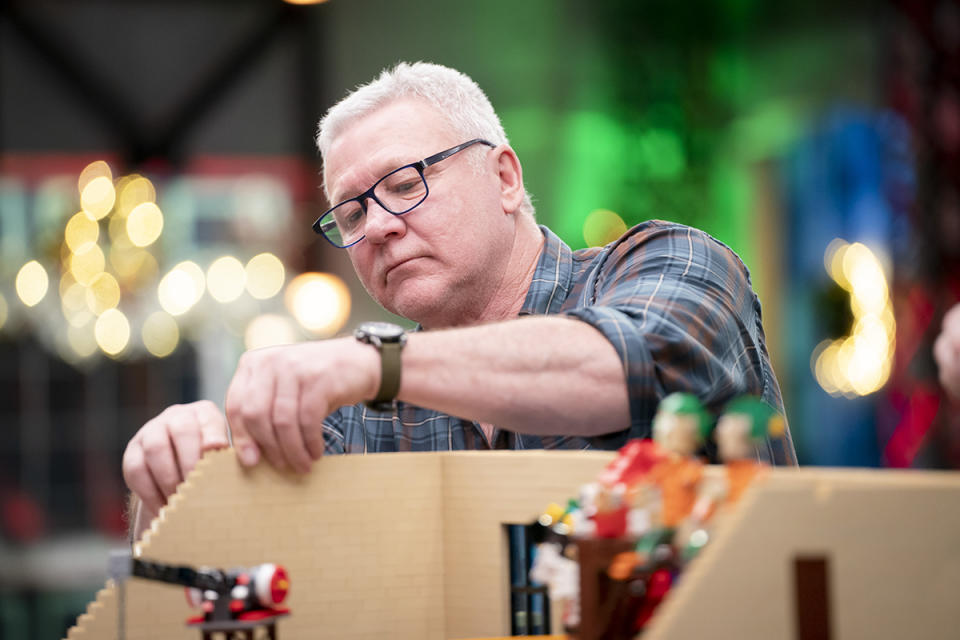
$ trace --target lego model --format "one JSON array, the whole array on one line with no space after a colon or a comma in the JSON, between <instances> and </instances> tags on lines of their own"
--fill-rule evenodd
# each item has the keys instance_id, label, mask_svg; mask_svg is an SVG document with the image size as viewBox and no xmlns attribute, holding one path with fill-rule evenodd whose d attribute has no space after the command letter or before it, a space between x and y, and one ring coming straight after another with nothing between
<instances>
[{"instance_id":1,"label":"lego model","mask_svg":"<svg viewBox=\"0 0 960 640\"><path fill-rule=\"evenodd\" d=\"M283 603L297 614L280 621L284 640L382 638L444 640L506 636L511 628L510 558L506 526L524 523L559 496L574 496L618 457L615 452L567 451L396 453L324 457L307 476L278 471L264 464L248 470L240 465L231 449L207 454L133 549L133 556L171 564L254 567L266 558L285 567L297 582ZM643 630L643 640L797 638L798 621L815 612L837 638L868 637L876 640L953 638L960 627L960 610L954 602L960 590L960 511L960 473L860 469L770 468L744 492L707 544L669 589ZM125 596L127 640L196 640L197 630L183 625L189 611L181 591L153 581L129 580ZM118 588L111 580L68 633L69 640L117 640ZM613 545L594 565L607 572L614 555L631 547L618 539L592 540ZM705 481L723 481L724 467L707 465L703 471ZM561 632L561 606L550 606L553 633ZM653 582L652 601L662 585ZM581 562L589 552L578 548Z\"/></svg>"},{"instance_id":2,"label":"lego model","mask_svg":"<svg viewBox=\"0 0 960 640\"><path fill-rule=\"evenodd\" d=\"M223 632L227 638L253 638L254 630L263 629L268 640L276 640L276 620L289 614L289 609L278 606L286 599L290 584L285 568L271 563L262 564L251 568L237 568L226 570L161 563L138 558L131 558L129 552L114 553L111 559L111 576L120 583L131 576L185 587L187 601L193 608L202 610L202 615L188 619L187 625L200 629L204 640L210 640L215 632ZM126 635L124 611L118 613L118 634L122 640Z\"/></svg>"},{"instance_id":3,"label":"lego model","mask_svg":"<svg viewBox=\"0 0 960 640\"><path fill-rule=\"evenodd\" d=\"M537 522L554 533L538 547L538 557L530 578L546 583L553 598L555 588L565 610L576 614L563 616L564 627L582 640L631 638L641 632L688 564L711 538L712 525L708 524L718 500L732 505L763 467L754 458L755 444L770 434L777 437L784 433L782 418L760 398L742 397L730 403L715 433L727 468L726 482L704 482L704 464L696 455L713 429L713 419L694 394L673 393L662 400L653 423L653 441L632 441L620 450L618 457L599 474L598 480L581 488L579 501L571 500L567 509L557 517L555 504ZM579 589L557 579L560 575L578 577ZM575 569L564 566L577 560Z\"/></svg>"}]
</instances>

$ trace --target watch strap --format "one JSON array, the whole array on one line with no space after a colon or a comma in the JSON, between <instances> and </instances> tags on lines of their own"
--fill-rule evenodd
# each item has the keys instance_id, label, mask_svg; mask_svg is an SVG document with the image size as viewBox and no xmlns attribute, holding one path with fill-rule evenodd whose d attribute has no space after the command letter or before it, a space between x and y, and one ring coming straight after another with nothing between
<instances>
[{"instance_id":1,"label":"watch strap","mask_svg":"<svg viewBox=\"0 0 960 640\"><path fill-rule=\"evenodd\" d=\"M379 389L375 398L365 403L370 408L379 411L389 411L399 391L401 379L401 352L404 345L400 342L382 342L379 347L381 359L381 379Z\"/></svg>"}]
</instances>

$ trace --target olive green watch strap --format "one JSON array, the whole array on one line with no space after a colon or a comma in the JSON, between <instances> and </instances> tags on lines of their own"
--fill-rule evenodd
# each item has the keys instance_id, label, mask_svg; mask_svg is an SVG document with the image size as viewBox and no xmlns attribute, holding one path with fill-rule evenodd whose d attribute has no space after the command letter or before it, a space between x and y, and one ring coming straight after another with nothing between
<instances>
[{"instance_id":1,"label":"olive green watch strap","mask_svg":"<svg viewBox=\"0 0 960 640\"><path fill-rule=\"evenodd\" d=\"M390 409L395 398L399 391L401 379L401 352L404 345L400 342L383 342L379 348L381 359L381 379L379 389L374 399L366 403L370 408L380 411L385 411Z\"/></svg>"}]
</instances>

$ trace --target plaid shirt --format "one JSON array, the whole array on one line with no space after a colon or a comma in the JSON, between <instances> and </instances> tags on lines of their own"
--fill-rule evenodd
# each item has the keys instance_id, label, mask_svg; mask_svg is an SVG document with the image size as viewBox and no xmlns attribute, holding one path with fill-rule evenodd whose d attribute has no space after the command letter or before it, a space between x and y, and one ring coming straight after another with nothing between
<instances>
[{"instance_id":1,"label":"plaid shirt","mask_svg":"<svg viewBox=\"0 0 960 640\"><path fill-rule=\"evenodd\" d=\"M525 435L495 428L489 441L478 423L397 401L392 412L376 412L361 404L341 408L325 420L324 433L327 453L349 453L483 449L619 449L629 438L650 437L652 420L660 399L674 391L692 391L714 412L735 396L747 393L758 395L782 412L783 408L779 387L766 350L758 300L751 287L748 270L732 250L700 230L668 222L652 221L640 224L606 247L573 251L552 232L541 225L545 243L520 315L562 314L586 322L601 332L616 349L627 375L631 421L630 428L594 437ZM778 464L797 464L788 430L785 440L758 446L757 459Z\"/></svg>"}]
</instances>

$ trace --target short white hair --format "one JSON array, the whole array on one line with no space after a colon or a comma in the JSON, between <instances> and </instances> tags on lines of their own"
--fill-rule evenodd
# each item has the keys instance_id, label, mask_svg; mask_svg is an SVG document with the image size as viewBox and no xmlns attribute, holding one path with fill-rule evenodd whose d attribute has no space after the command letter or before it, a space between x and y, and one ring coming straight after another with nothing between
<instances>
[{"instance_id":1,"label":"short white hair","mask_svg":"<svg viewBox=\"0 0 960 640\"><path fill-rule=\"evenodd\" d=\"M435 107L444 117L455 132L467 139L482 138L496 145L510 143L501 123L488 98L476 82L462 72L441 65L424 62L401 62L392 68L384 69L378 77L369 83L359 86L333 106L319 122L316 143L324 162L335 139L354 121L399 98L412 97L423 99ZM526 189L522 208L533 214L535 210ZM324 183L325 193L329 194Z\"/></svg>"}]
</instances>

